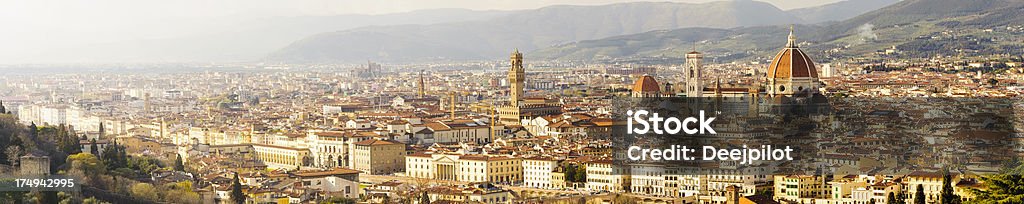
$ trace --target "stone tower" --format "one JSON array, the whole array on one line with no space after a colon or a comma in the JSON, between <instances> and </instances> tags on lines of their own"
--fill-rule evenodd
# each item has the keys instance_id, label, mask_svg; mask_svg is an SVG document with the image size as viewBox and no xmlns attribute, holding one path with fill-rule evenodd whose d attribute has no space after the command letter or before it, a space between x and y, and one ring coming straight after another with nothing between
<instances>
[{"instance_id":1,"label":"stone tower","mask_svg":"<svg viewBox=\"0 0 1024 204\"><path fill-rule=\"evenodd\" d=\"M513 106L518 106L521 101L522 101L524 92L525 71L522 64L523 58L522 54L516 49L511 55L510 59L511 61L511 67L508 73L508 78L510 86L510 104Z\"/></svg>"},{"instance_id":2,"label":"stone tower","mask_svg":"<svg viewBox=\"0 0 1024 204\"><path fill-rule=\"evenodd\" d=\"M703 75L702 72L703 67L702 66L703 53L697 52L695 48L694 50L686 54L686 63L684 73L686 84L686 88L684 92L687 97L702 97L704 86L702 80Z\"/></svg>"},{"instance_id":3,"label":"stone tower","mask_svg":"<svg viewBox=\"0 0 1024 204\"><path fill-rule=\"evenodd\" d=\"M418 78L418 88L417 95L419 98L423 98L425 95L425 83L423 75L424 70L420 70L420 72Z\"/></svg>"}]
</instances>

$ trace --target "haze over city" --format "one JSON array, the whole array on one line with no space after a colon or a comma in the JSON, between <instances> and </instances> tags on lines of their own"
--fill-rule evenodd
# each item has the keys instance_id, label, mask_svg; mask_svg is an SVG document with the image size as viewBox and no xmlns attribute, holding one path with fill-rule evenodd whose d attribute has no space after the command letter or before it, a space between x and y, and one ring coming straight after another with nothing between
<instances>
[{"instance_id":1,"label":"haze over city","mask_svg":"<svg viewBox=\"0 0 1024 204\"><path fill-rule=\"evenodd\" d=\"M304 17L342 16L331 21L361 20L367 18L345 15L382 15L434 9L464 9L482 11L509 11L534 9L555 5L603 5L636 1L592 0L574 0L502 1L498 0L354 1L313 0L309 1L241 1L237 0L221 1L137 1L125 0L103 1L0 1L0 25L6 29L0 35L0 43L6 45L0 49L0 64L35 63L40 64L148 62L256 61L273 50L313 34L365 26L402 24L396 21L357 23L334 26L324 25L319 29L304 28L294 33L252 37L236 43L217 42L233 36L255 35L249 32L268 32L261 28L273 22L296 23L288 20ZM817 6L835 2L839 0L767 0L772 4L784 10ZM228 47L263 43L272 43L264 46L248 45L259 48L259 52L243 52ZM223 55L202 55L180 54L180 52L198 52L211 49L229 52ZM456 21L443 18L405 23L424 24ZM676 0L665 2L705 3L713 0ZM181 55L161 58L160 54ZM129 49L134 52L115 51ZM161 49L172 49L164 53ZM472 16L452 16L458 18ZM200 44L215 44L206 46Z\"/></svg>"}]
</instances>

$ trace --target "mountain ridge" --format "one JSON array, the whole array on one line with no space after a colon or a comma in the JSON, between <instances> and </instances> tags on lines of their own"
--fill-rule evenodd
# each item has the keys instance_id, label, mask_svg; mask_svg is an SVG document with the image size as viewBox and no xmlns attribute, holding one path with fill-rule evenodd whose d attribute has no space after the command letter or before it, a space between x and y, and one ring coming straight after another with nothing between
<instances>
[{"instance_id":1,"label":"mountain ridge","mask_svg":"<svg viewBox=\"0 0 1024 204\"><path fill-rule=\"evenodd\" d=\"M900 1L901 0L846 0L829 4L813 7L803 8L788 10L787 12L802 19L806 22L811 23L819 23L833 21L842 21L872 11L891 5Z\"/></svg>"},{"instance_id":2,"label":"mountain ridge","mask_svg":"<svg viewBox=\"0 0 1024 204\"><path fill-rule=\"evenodd\" d=\"M460 22L425 25L376 26L317 34L298 41L269 55L265 59L269 61L296 62L359 62L367 60L384 61L412 61L490 59L506 54L508 50L517 47L521 50L531 50L554 45L626 34L683 27L701 27L724 28L765 25L793 24L803 21L770 4L756 1L719 1L699 4L656 2L638 2L593 6L579 6L561 5L520 12L482 21ZM391 41L409 42L406 46ZM380 42L376 46L366 42ZM378 34L372 37L369 33Z\"/></svg>"},{"instance_id":3,"label":"mountain ridge","mask_svg":"<svg viewBox=\"0 0 1024 204\"><path fill-rule=\"evenodd\" d=\"M811 52L818 52L817 56L833 57L821 52L825 50L853 46L847 54L862 54L891 46L898 46L910 49L914 47L909 45L929 44L928 40L918 38L918 36L939 33L950 26L962 28L990 28L1024 21L1019 13L1024 10L1024 2L997 0L984 0L965 2L950 0L904 0L884 8L873 11L842 21L819 25L797 25L797 33L798 41L809 44L803 47ZM707 32L706 30L682 29L658 31L564 44L541 49L529 54L543 60L590 60L610 58L670 56L681 56L695 41L707 52L714 53L726 60L739 59L760 58L770 54L784 44L788 26L761 26L755 27L736 28L719 31L720 36L693 37L693 32ZM953 46L946 44L941 46Z\"/></svg>"}]
</instances>

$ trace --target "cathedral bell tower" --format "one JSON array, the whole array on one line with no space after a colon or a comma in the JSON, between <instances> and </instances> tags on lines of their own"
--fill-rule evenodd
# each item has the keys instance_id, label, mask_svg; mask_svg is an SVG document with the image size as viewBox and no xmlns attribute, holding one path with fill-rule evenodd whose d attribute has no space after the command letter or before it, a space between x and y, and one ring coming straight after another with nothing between
<instances>
[{"instance_id":1,"label":"cathedral bell tower","mask_svg":"<svg viewBox=\"0 0 1024 204\"><path fill-rule=\"evenodd\" d=\"M702 80L702 64L703 54L699 52L698 53L694 47L694 50L686 54L686 64L684 70L685 81L686 88L684 92L687 97L702 97L704 86Z\"/></svg>"},{"instance_id":2,"label":"cathedral bell tower","mask_svg":"<svg viewBox=\"0 0 1024 204\"><path fill-rule=\"evenodd\" d=\"M417 86L418 90L417 91L417 96L422 99L423 98L425 97L425 81L423 75L424 70L420 70L418 77L418 81Z\"/></svg>"}]
</instances>

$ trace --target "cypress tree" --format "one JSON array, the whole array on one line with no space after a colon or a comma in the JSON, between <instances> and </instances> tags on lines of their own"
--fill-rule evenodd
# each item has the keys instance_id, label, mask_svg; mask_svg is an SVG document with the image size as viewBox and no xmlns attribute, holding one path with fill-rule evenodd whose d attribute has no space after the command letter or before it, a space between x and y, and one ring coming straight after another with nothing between
<instances>
[{"instance_id":1,"label":"cypress tree","mask_svg":"<svg viewBox=\"0 0 1024 204\"><path fill-rule=\"evenodd\" d=\"M127 167L128 161L128 157L126 153L126 147L122 145L117 145L115 147L117 151L117 156L118 162L121 167Z\"/></svg>"},{"instance_id":2,"label":"cypress tree","mask_svg":"<svg viewBox=\"0 0 1024 204\"><path fill-rule=\"evenodd\" d=\"M98 146L97 141L96 139L92 139L91 142L92 144L90 146L90 152L94 155L98 157L100 154L99 155L99 150Z\"/></svg>"},{"instance_id":3,"label":"cypress tree","mask_svg":"<svg viewBox=\"0 0 1024 204\"><path fill-rule=\"evenodd\" d=\"M959 196L955 195L954 191L951 184L952 180L951 176L948 170L946 170L943 176L943 180L942 188L940 194L940 204L959 204L960 200Z\"/></svg>"},{"instance_id":4,"label":"cypress tree","mask_svg":"<svg viewBox=\"0 0 1024 204\"><path fill-rule=\"evenodd\" d=\"M182 158L179 153L179 155L177 155L173 169L179 171L184 171L184 167Z\"/></svg>"},{"instance_id":5,"label":"cypress tree","mask_svg":"<svg viewBox=\"0 0 1024 204\"><path fill-rule=\"evenodd\" d=\"M242 191L242 186L239 179L237 172L234 175L232 187L231 198L235 203L239 204L243 204L246 200L245 196Z\"/></svg>"},{"instance_id":6,"label":"cypress tree","mask_svg":"<svg viewBox=\"0 0 1024 204\"><path fill-rule=\"evenodd\" d=\"M32 121L29 127L30 131L30 138L38 138L38 129L37 125L33 122Z\"/></svg>"},{"instance_id":7,"label":"cypress tree","mask_svg":"<svg viewBox=\"0 0 1024 204\"><path fill-rule=\"evenodd\" d=\"M4 108L3 102L4 101L0 100L0 114L8 112L7 111L5 107Z\"/></svg>"},{"instance_id":8,"label":"cypress tree","mask_svg":"<svg viewBox=\"0 0 1024 204\"><path fill-rule=\"evenodd\" d=\"M568 164L563 167L564 171L564 177L566 181L573 182L578 182L576 181L575 181L576 167L570 164Z\"/></svg>"},{"instance_id":9,"label":"cypress tree","mask_svg":"<svg viewBox=\"0 0 1024 204\"><path fill-rule=\"evenodd\" d=\"M424 191L421 193L420 200L419 204L431 204L430 199L426 191Z\"/></svg>"},{"instance_id":10,"label":"cypress tree","mask_svg":"<svg viewBox=\"0 0 1024 204\"><path fill-rule=\"evenodd\" d=\"M916 188L916 191L914 195L914 204L926 204L925 199L926 201L925 196L922 184L918 184Z\"/></svg>"},{"instance_id":11,"label":"cypress tree","mask_svg":"<svg viewBox=\"0 0 1024 204\"><path fill-rule=\"evenodd\" d=\"M896 202L896 198L894 193L893 192L889 192L887 196L886 202L884 203L891 204L895 204Z\"/></svg>"},{"instance_id":12,"label":"cypress tree","mask_svg":"<svg viewBox=\"0 0 1024 204\"><path fill-rule=\"evenodd\" d=\"M82 138L77 136L72 135L70 138L72 139L71 144L72 142L72 151L68 153L70 154L68 155L73 154L81 153L81 151L83 147L81 141Z\"/></svg>"},{"instance_id":13,"label":"cypress tree","mask_svg":"<svg viewBox=\"0 0 1024 204\"><path fill-rule=\"evenodd\" d=\"M905 189L902 189L901 187L901 189L897 194L896 196L897 200L895 203L896 204L906 204L907 195L903 192L905 192Z\"/></svg>"}]
</instances>

